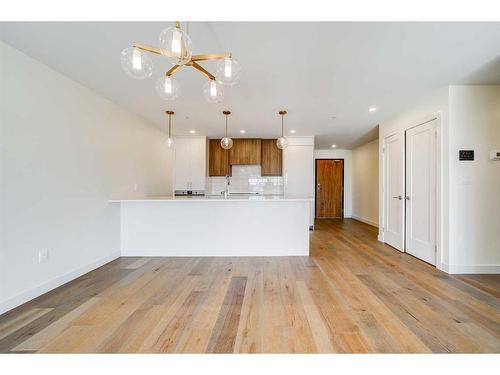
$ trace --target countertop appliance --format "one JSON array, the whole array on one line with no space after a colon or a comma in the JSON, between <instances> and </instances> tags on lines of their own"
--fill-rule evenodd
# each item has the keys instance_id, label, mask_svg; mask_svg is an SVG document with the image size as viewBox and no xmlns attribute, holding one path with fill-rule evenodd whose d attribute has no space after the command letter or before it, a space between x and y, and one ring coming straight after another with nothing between
<instances>
[{"instance_id":1,"label":"countertop appliance","mask_svg":"<svg viewBox=\"0 0 500 375\"><path fill-rule=\"evenodd\" d=\"M176 195L174 196L203 196L205 195L205 191L203 190L175 190L174 194Z\"/></svg>"}]
</instances>

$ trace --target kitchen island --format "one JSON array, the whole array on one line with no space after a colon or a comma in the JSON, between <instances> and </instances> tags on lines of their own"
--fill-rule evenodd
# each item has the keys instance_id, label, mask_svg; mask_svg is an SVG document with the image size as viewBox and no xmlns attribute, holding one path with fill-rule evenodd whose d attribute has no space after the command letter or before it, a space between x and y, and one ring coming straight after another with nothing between
<instances>
[{"instance_id":1,"label":"kitchen island","mask_svg":"<svg viewBox=\"0 0 500 375\"><path fill-rule=\"evenodd\" d=\"M309 227L310 210L312 198L296 196L243 196L239 195L226 198L219 196L187 197L161 197L142 199L126 199L110 200L111 204L120 204L120 212L121 252L123 256L309 256Z\"/></svg>"}]
</instances>

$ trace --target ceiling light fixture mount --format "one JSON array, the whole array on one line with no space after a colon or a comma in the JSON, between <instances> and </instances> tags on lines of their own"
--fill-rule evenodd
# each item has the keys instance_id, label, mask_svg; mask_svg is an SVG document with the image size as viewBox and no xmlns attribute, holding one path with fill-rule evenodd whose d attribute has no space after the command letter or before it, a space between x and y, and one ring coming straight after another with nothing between
<instances>
[{"instance_id":1,"label":"ceiling light fixture mount","mask_svg":"<svg viewBox=\"0 0 500 375\"><path fill-rule=\"evenodd\" d=\"M276 144L279 149L283 149L287 147L288 145L288 141L284 136L284 117L287 113L287 111L286 110L282 110L278 112L281 117L281 137L280 137L276 140Z\"/></svg>"},{"instance_id":2,"label":"ceiling light fixture mount","mask_svg":"<svg viewBox=\"0 0 500 375\"><path fill-rule=\"evenodd\" d=\"M175 26L164 29L159 35L160 48L140 43L133 43L132 47L125 48L121 54L121 66L131 78L142 79L150 77L153 71L153 64L148 52L167 57L173 65L156 84L156 89L161 98L168 100L175 100L179 94L179 84L172 76L185 66L191 67L201 73L208 79L203 89L203 93L207 101L211 103L216 103L222 101L224 94L222 85L232 86L238 82L241 68L238 62L234 60L231 53L193 55L191 49L191 38L189 37L186 22L186 30L182 30L180 22L176 22ZM198 63L210 60L219 60L216 76L211 73Z\"/></svg>"}]
</instances>

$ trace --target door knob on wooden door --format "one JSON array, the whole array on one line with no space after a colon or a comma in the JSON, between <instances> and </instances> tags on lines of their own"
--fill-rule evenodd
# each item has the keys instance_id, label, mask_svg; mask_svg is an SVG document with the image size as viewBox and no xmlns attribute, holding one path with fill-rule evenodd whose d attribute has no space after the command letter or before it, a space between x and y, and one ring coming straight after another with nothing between
<instances>
[{"instance_id":1,"label":"door knob on wooden door","mask_svg":"<svg viewBox=\"0 0 500 375\"><path fill-rule=\"evenodd\" d=\"M321 190L320 189L320 185L318 182L317 187L317 191Z\"/></svg>"}]
</instances>

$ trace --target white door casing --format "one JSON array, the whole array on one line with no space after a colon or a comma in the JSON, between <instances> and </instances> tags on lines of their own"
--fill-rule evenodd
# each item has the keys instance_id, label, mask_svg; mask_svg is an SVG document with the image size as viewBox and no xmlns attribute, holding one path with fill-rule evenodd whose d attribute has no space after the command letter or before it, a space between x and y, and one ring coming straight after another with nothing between
<instances>
[{"instance_id":1,"label":"white door casing","mask_svg":"<svg viewBox=\"0 0 500 375\"><path fill-rule=\"evenodd\" d=\"M405 198L406 208L406 251L411 254L431 264L436 265L436 158L437 118L428 122L410 129L406 131L406 194Z\"/></svg>"},{"instance_id":2,"label":"white door casing","mask_svg":"<svg viewBox=\"0 0 500 375\"><path fill-rule=\"evenodd\" d=\"M401 251L404 251L404 164L403 160L404 152L404 147L403 138L401 133L397 133L385 138L383 144L383 182L384 190L383 194L384 208L384 217L383 221L384 241L390 245Z\"/></svg>"}]
</instances>

